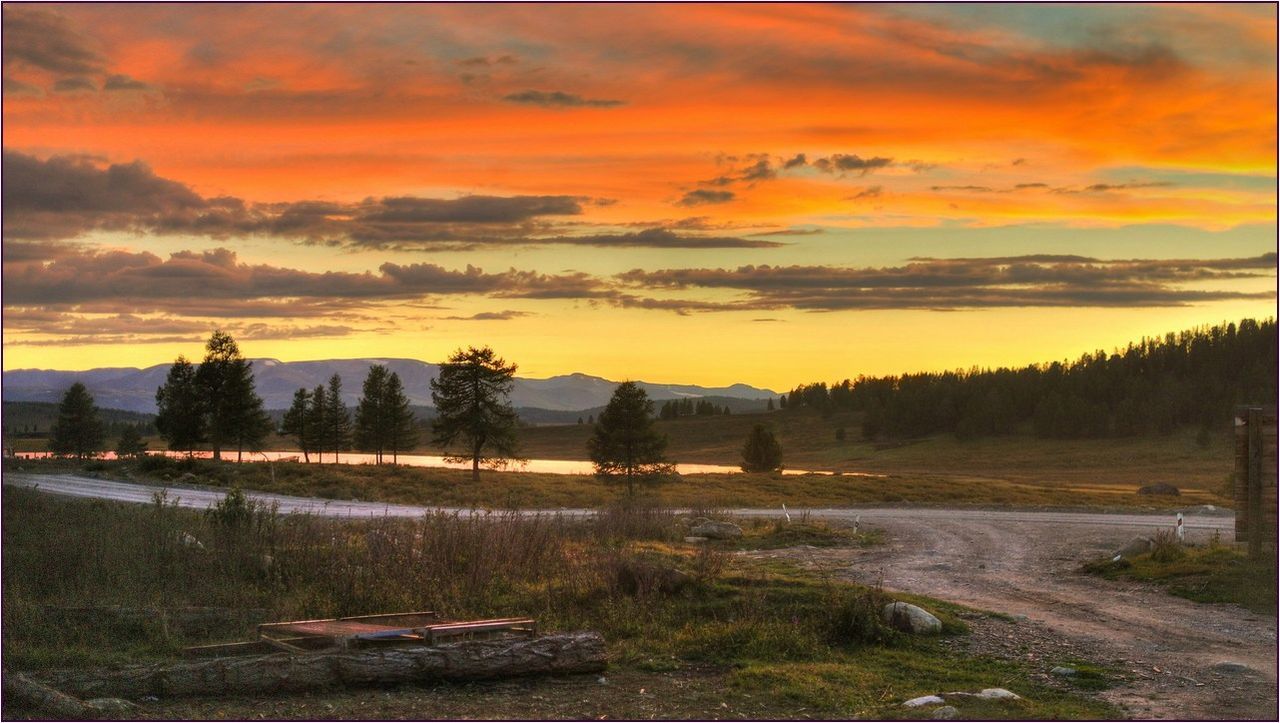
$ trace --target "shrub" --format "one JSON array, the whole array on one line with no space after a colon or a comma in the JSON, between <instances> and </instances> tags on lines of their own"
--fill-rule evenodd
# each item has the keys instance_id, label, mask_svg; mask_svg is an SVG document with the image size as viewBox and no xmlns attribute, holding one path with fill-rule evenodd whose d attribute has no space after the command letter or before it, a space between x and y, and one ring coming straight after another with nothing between
<instances>
[{"instance_id":1,"label":"shrub","mask_svg":"<svg viewBox=\"0 0 1280 723\"><path fill-rule=\"evenodd\" d=\"M1180 560L1186 555L1186 551L1172 530L1164 529L1157 531L1153 538L1154 545L1151 554L1152 561L1164 563Z\"/></svg>"}]
</instances>

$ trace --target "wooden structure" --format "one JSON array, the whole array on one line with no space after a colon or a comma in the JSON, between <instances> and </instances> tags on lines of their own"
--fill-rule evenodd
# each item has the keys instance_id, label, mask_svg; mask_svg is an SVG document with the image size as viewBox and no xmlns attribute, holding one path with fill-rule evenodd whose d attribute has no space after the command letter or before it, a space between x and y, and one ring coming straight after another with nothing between
<instances>
[{"instance_id":1,"label":"wooden structure","mask_svg":"<svg viewBox=\"0 0 1280 723\"><path fill-rule=\"evenodd\" d=\"M1234 422L1236 452L1233 495L1236 512L1236 541L1248 542L1249 557L1256 559L1266 555L1275 555L1277 548L1277 508L1278 504L1277 491L1277 407L1243 406L1236 409Z\"/></svg>"},{"instance_id":2,"label":"wooden structure","mask_svg":"<svg viewBox=\"0 0 1280 723\"><path fill-rule=\"evenodd\" d=\"M537 635L536 621L531 618L507 618L465 621L443 621L436 612L423 612L379 614L338 618L264 623L257 626L258 640L249 642L199 646L185 649L187 654L200 657L238 655L278 651L301 653L375 645L399 644L435 645L445 642L491 638L514 635L531 638Z\"/></svg>"}]
</instances>

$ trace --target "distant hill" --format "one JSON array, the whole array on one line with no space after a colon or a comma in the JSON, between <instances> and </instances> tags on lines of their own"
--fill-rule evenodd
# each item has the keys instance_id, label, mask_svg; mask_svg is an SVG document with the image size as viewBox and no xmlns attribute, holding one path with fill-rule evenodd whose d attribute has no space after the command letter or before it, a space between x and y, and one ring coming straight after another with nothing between
<instances>
[{"instance_id":1,"label":"distant hill","mask_svg":"<svg viewBox=\"0 0 1280 723\"><path fill-rule=\"evenodd\" d=\"M355 406L359 398L361 385L371 364L383 364L400 376L411 404L430 406L430 381L438 375L439 365L408 359L365 358L361 359L285 362L272 359L252 359L257 390L267 409L284 409L290 406L294 392L301 387L311 389L326 382L336 372L343 381L345 404ZM99 407L147 413L155 413L155 391L164 381L170 367L169 363L141 369L131 368L101 368L81 372L27 369L6 371L1 378L4 401L58 402L70 384L80 380L87 386ZM511 398L514 407L549 412L574 412L572 419L541 419L537 421L574 421L578 411L588 412L606 404L618 382L579 373L542 379L516 378ZM763 403L766 398L777 397L777 392L739 384L723 387L638 382L657 401L687 397L716 398L722 406L728 400L746 401Z\"/></svg>"}]
</instances>

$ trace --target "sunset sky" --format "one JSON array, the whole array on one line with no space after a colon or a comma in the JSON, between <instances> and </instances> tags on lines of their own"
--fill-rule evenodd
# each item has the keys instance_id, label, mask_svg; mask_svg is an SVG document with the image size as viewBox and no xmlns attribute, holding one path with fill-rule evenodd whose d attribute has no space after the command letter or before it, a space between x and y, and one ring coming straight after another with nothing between
<instances>
[{"instance_id":1,"label":"sunset sky","mask_svg":"<svg viewBox=\"0 0 1280 723\"><path fill-rule=\"evenodd\" d=\"M291 360L391 356L440 361L458 346L489 344L533 378L578 371L610 378L717 385L741 382L783 390L800 383L875 374L1058 360L1193 325L1276 315L1276 5L505 5L7 4L3 6L3 368L79 368L165 364L181 353L198 358L211 329L227 329L247 356Z\"/></svg>"}]
</instances>

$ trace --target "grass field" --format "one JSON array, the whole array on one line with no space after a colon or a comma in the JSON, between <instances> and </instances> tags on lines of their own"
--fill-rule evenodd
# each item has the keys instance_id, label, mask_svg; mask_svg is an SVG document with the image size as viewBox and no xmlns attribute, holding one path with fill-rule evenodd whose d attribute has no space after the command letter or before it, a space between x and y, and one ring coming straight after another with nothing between
<instances>
[{"instance_id":1,"label":"grass field","mask_svg":"<svg viewBox=\"0 0 1280 723\"><path fill-rule=\"evenodd\" d=\"M751 561L724 548L687 545L677 516L656 508L612 508L593 522L497 515L486 519L436 515L416 520L330 521L231 504L204 515L159 502L149 506L66 499L26 490L3 489L3 635L6 669L23 671L169 660L185 645L248 637L252 625L236 618L197 634L184 633L159 614L126 624L67 626L59 610L81 606L172 609L192 605L261 610L268 620L432 608L456 618L522 614L536 616L543 630L591 629L603 632L609 645L612 678L642 689L680 683L664 702L669 717L910 717L900 701L941 690L1012 689L1026 698L1012 703L960 703L962 716L982 718L1108 718L1118 713L1106 703L1037 683L1029 665L986 658L961 659L941 639L909 637L885 628L877 615L886 594L774 561ZM812 524L797 530L762 524L749 529L748 539L765 546L803 540L856 545L874 542ZM359 717L358 710L317 709L317 700L349 700L350 693L252 700L252 706L270 705L274 718ZM621 583L623 570L684 569L693 581L678 592ZM501 717L493 702L501 685L466 688L476 707L450 710L455 717ZM937 601L914 598L944 619L946 636L963 635L965 610ZM249 709L208 702L181 715L235 719ZM396 708L397 695L416 700L411 689L380 696L385 717L421 717L421 709ZM531 704L526 695L524 717L547 717L559 709ZM178 715L178 708L161 708L153 716Z\"/></svg>"},{"instance_id":2,"label":"grass field","mask_svg":"<svg viewBox=\"0 0 1280 723\"><path fill-rule=\"evenodd\" d=\"M1113 561L1107 559L1087 564L1083 570L1111 579L1127 579L1155 583L1175 595L1199 602L1214 603L1235 603L1255 612L1275 616L1277 609L1276 559L1250 560L1244 552L1234 547L1213 542L1203 546L1182 546L1171 540L1157 539L1157 549L1129 560Z\"/></svg>"},{"instance_id":3,"label":"grass field","mask_svg":"<svg viewBox=\"0 0 1280 723\"><path fill-rule=\"evenodd\" d=\"M498 471L483 471L480 482L472 482L469 471L421 467L248 462L241 463L156 458L143 463L57 460L7 460L5 470L91 472L108 477L160 484L175 482L230 487L332 499L486 508L569 508L598 507L618 502L625 488L590 476ZM937 473L895 473L883 477L758 474L704 474L679 476L641 487L640 496L652 504L686 508L778 507L845 507L853 505L900 504L947 506L1008 506L1042 508L1167 510L1199 504L1230 505L1222 485L1200 488L1189 486L1180 476L1181 497L1136 495L1137 483L1108 483L1092 480L1077 481L941 472Z\"/></svg>"}]
</instances>

